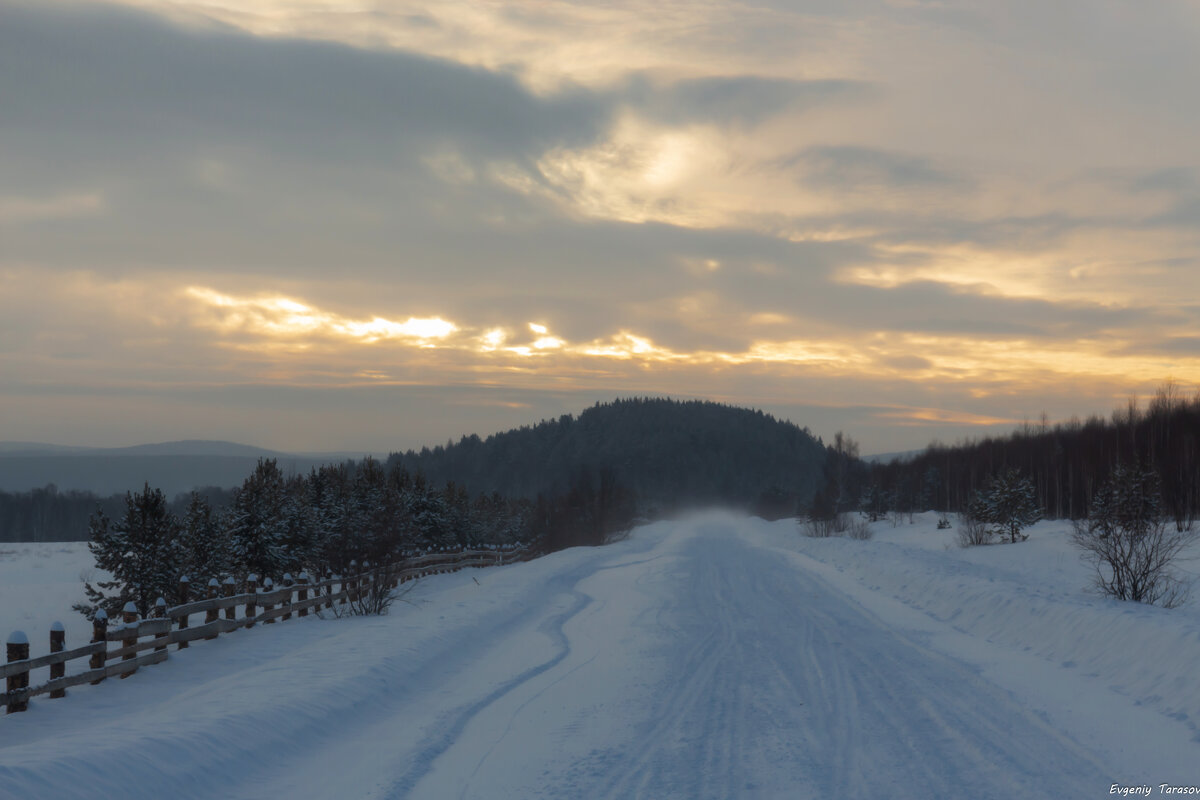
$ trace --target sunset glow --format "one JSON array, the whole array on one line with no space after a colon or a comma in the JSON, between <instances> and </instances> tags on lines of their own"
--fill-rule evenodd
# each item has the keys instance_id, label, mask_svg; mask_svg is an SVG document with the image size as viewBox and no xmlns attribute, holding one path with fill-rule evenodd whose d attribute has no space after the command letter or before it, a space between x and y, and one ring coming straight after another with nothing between
<instances>
[{"instance_id":1,"label":"sunset glow","mask_svg":"<svg viewBox=\"0 0 1200 800\"><path fill-rule=\"evenodd\" d=\"M309 0L116 0L71 6L0 0L0 317L4 439L111 445L177 438L228 438L292 449L410 446L530 423L623 395L701 397L765 409L828 436L848 429L870 453L1003 429L1025 418L1102 414L1172 378L1188 393L1200 382L1200 176L1195 160L1200 114L1189 101L1200 73L1200 11L1177 1L1130 9L1073 0L1053 10L1041 3L670 4L649 12L643 3L313 2Z\"/></svg>"}]
</instances>

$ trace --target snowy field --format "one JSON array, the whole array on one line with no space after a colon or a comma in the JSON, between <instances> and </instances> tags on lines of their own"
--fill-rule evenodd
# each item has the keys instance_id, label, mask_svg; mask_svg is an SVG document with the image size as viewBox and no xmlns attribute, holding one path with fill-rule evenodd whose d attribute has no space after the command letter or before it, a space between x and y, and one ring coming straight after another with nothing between
<instances>
[{"instance_id":1,"label":"snowy field","mask_svg":"<svg viewBox=\"0 0 1200 800\"><path fill-rule=\"evenodd\" d=\"M1074 555L1063 523L1040 523L1026 543L961 550L929 515L899 526L877 522L874 541L804 539L792 521L766 522L714 512L640 528L626 541L604 548L576 548L524 564L424 578L384 618L298 619L202 642L126 680L75 688L65 700L34 699L29 713L0 717L0 798L333 798L1041 798L1112 797L1119 788L1200 785L1200 614L1195 603L1172 611L1109 601L1088 593L1088 568ZM68 648L86 642L89 625L69 609L92 562L83 544L0 545L0 633L20 626L42 654L51 622L66 622Z\"/></svg>"}]
</instances>

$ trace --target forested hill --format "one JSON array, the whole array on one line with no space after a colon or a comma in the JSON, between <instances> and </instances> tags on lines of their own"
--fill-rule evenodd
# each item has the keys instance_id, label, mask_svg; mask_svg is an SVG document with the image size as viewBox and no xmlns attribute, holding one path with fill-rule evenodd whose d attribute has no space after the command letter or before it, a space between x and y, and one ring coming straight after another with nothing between
<instances>
[{"instance_id":1,"label":"forested hill","mask_svg":"<svg viewBox=\"0 0 1200 800\"><path fill-rule=\"evenodd\" d=\"M642 512L701 505L724 504L752 509L773 516L795 513L797 499L809 500L818 485L826 450L807 430L758 411L701 401L675 401L667 399L629 399L594 405L577 416L569 415L487 437L465 436L456 444L391 455L388 466L399 463L412 473L422 472L433 485L450 480L465 484L472 493L497 491L506 496L531 498L568 491L574 482L597 480L606 473L625 490L634 492Z\"/></svg>"}]
</instances>

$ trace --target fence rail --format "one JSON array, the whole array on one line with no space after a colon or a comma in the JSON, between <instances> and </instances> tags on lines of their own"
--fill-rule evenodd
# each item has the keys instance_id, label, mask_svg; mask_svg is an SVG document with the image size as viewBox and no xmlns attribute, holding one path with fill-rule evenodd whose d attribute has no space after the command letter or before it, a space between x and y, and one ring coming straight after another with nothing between
<instances>
[{"instance_id":1,"label":"fence rail","mask_svg":"<svg viewBox=\"0 0 1200 800\"><path fill-rule=\"evenodd\" d=\"M431 553L346 576L331 575L317 581L285 575L283 588L275 588L268 578L260 585L253 575L245 583L246 591L235 593L237 586L230 578L222 585L213 580L206 589L208 597L168 608L161 597L151 618L140 618L131 604L127 605L121 622L110 626L103 610L96 615L92 643L66 651L63 627L57 622L50 631L50 653L30 659L28 638L21 632L15 632L7 642L7 663L0 665L0 678L6 679L6 691L0 694L0 704L9 713L27 710L29 699L47 693L53 698L65 697L67 688L87 683L95 684L112 677L127 678L142 667L167 661L169 644L183 650L192 642L260 624L269 624L308 614L312 610L355 602L374 581L384 578L394 586L421 577L473 567L484 567L529 560L536 555L530 547L504 550L467 550L445 553ZM89 658L88 669L66 677L65 671L68 662ZM30 687L30 673L49 667L48 681ZM192 627L188 619L195 614L206 614L204 623ZM116 649L109 649L109 643L121 643ZM241 616L237 616L237 607L245 607Z\"/></svg>"}]
</instances>

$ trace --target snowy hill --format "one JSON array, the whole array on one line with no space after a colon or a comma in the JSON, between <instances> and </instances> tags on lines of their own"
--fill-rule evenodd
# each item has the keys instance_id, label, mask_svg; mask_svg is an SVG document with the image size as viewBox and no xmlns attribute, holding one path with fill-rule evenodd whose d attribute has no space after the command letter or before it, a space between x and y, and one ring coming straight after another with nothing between
<instances>
[{"instance_id":1,"label":"snowy hill","mask_svg":"<svg viewBox=\"0 0 1200 800\"><path fill-rule=\"evenodd\" d=\"M473 492L498 492L505 496L533 498L565 493L576 476L608 471L620 487L635 488L639 504L645 513L714 504L754 510L771 517L795 514L798 501L810 501L817 487L825 461L825 448L807 429L756 410L703 401L677 401L659 398L632 398L597 404L576 416L569 415L487 437L469 436L443 447L391 455L388 464L399 463L411 473L421 472L436 486L448 480L466 484Z\"/></svg>"},{"instance_id":2,"label":"snowy hill","mask_svg":"<svg viewBox=\"0 0 1200 800\"><path fill-rule=\"evenodd\" d=\"M307 619L241 631L181 651L127 680L77 688L64 700L35 699L28 713L0 717L0 797L560 798L1101 797L1117 787L1196 784L1200 711L1200 615L1195 604L1171 611L1104 600L1087 593L1088 576L1058 523L1040 523L1027 543L960 550L930 516L913 525L876 524L874 541L803 539L794 525L709 513L637 529L629 540L603 548L572 548L529 563L422 579L386 618ZM68 573L82 569L77 545L17 545L0 560L0 627L22 626L39 642L55 616L66 616ZM78 620L68 624L68 647L84 641Z\"/></svg>"}]
</instances>

